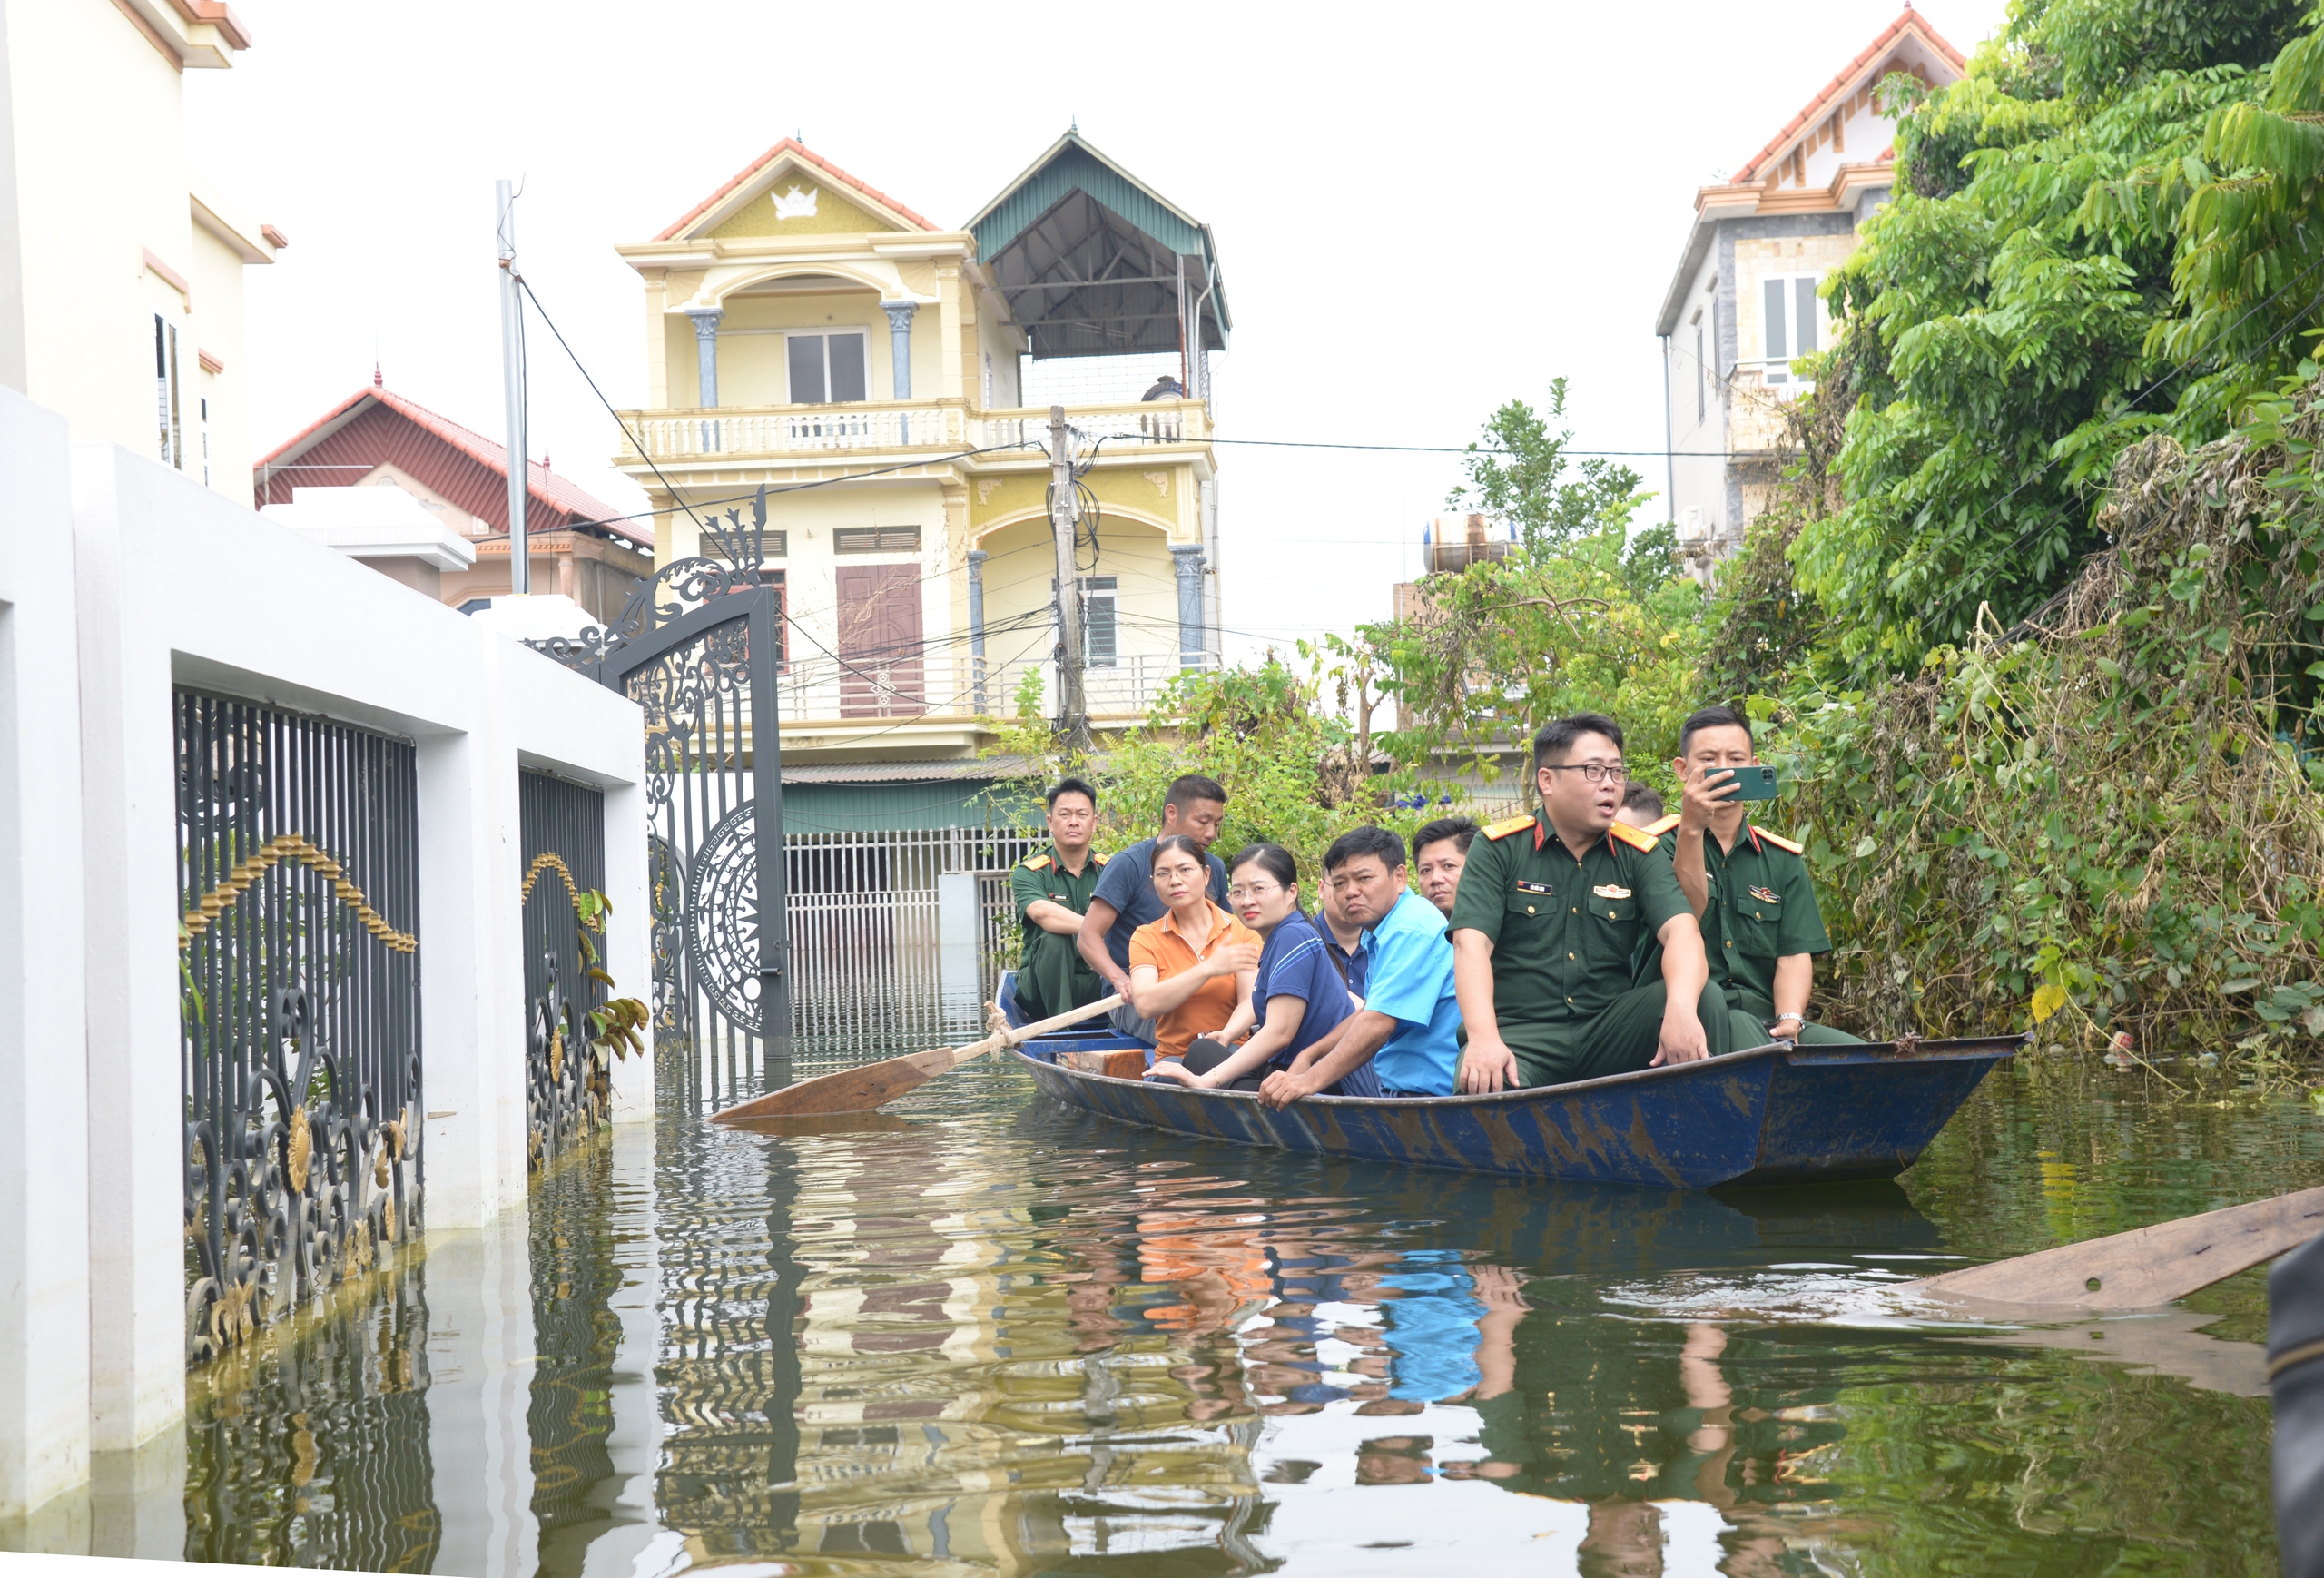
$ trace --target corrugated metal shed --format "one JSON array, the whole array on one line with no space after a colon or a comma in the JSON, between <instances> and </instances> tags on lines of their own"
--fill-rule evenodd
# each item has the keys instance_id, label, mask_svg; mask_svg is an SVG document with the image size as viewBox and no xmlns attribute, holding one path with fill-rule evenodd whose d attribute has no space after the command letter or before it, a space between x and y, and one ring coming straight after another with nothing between
<instances>
[{"instance_id":1,"label":"corrugated metal shed","mask_svg":"<svg viewBox=\"0 0 2324 1578\"><path fill-rule=\"evenodd\" d=\"M980 256L1030 335L1036 357L1121 353L1127 350L1177 349L1176 277L1181 258L1195 294L1211 287L1200 308L1200 348L1223 350L1232 324L1218 271L1216 240L1209 229L1162 197L1070 131L969 222ZM1108 271L1126 282L1092 291L1057 283L1102 280ZM1092 324L1126 327L1113 336L1088 333Z\"/></svg>"}]
</instances>

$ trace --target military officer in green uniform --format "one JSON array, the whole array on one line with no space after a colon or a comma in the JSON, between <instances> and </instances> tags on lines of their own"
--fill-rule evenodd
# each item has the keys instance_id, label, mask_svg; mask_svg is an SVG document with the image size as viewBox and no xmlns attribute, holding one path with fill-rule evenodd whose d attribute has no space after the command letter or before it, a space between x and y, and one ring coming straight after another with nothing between
<instances>
[{"instance_id":1,"label":"military officer in green uniform","mask_svg":"<svg viewBox=\"0 0 2324 1578\"><path fill-rule=\"evenodd\" d=\"M1654 828L1700 928L1713 983L1722 988L1732 1020L1730 1037L1739 1048L1780 1039L1811 1044L1859 1044L1857 1037L1807 1021L1814 957L1831 949L1799 843L1750 824L1743 803L1733 800L1735 769L1758 764L1748 721L1729 706L1709 706L1695 712L1682 726L1679 757L1672 763L1683 787L1680 814Z\"/></svg>"},{"instance_id":2,"label":"military officer in green uniform","mask_svg":"<svg viewBox=\"0 0 2324 1578\"><path fill-rule=\"evenodd\" d=\"M1724 997L1708 981L1700 935L1683 893L1651 837L1617 818L1626 784L1620 726L1603 715L1583 714L1546 725L1532 745L1542 812L1487 826L1471 850L1448 927L1455 952L1455 982L1469 1041L1456 1080L1461 1093L1568 1082L1729 1051L1731 1025ZM1660 979L1635 985L1638 943L1645 936L1661 944Z\"/></svg>"},{"instance_id":3,"label":"military officer in green uniform","mask_svg":"<svg viewBox=\"0 0 2324 1578\"><path fill-rule=\"evenodd\" d=\"M1029 1021L1049 1017L1100 1000L1105 986L1078 951L1077 938L1106 858L1092 853L1096 791L1080 779L1068 777L1046 793L1050 846L1017 865L1011 872L1012 894L1022 930L1022 947L1016 981L1016 1003Z\"/></svg>"}]
</instances>

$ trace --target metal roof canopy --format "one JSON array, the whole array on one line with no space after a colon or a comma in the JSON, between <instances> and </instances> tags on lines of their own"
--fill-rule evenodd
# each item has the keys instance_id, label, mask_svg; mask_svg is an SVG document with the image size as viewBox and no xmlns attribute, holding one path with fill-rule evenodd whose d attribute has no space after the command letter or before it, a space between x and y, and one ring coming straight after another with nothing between
<instances>
[{"instance_id":1,"label":"metal roof canopy","mask_svg":"<svg viewBox=\"0 0 2324 1578\"><path fill-rule=\"evenodd\" d=\"M1216 242L1210 230L1163 199L1069 130L969 222L980 259L1009 304L1036 359L1179 351L1180 342L1179 279L1183 269L1190 321L1199 321L1185 350L1225 350L1231 321L1219 276Z\"/></svg>"}]
</instances>

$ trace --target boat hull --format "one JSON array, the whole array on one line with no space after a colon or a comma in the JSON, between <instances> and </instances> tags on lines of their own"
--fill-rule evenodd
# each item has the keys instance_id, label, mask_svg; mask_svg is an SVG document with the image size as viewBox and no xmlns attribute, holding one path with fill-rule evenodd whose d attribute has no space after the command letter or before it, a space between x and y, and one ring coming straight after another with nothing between
<instances>
[{"instance_id":1,"label":"boat hull","mask_svg":"<svg viewBox=\"0 0 2324 1578\"><path fill-rule=\"evenodd\" d=\"M1727 1185L1892 1178L1911 1165L1994 1064L2014 1054L2022 1041L2009 1039L1793 1049L1773 1045L1707 1060L1564 1085L1471 1097L1400 1100L1315 1097L1271 1111L1254 1094L1105 1077L1062 1066L1039 1040L1013 1053L1045 1098L1114 1120L1195 1138L1407 1165L1511 1176L1696 1188Z\"/></svg>"}]
</instances>

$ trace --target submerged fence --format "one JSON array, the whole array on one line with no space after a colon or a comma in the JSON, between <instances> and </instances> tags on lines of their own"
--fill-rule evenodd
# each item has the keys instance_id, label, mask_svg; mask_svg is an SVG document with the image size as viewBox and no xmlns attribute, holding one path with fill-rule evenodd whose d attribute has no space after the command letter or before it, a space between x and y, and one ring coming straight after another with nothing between
<instances>
[{"instance_id":1,"label":"submerged fence","mask_svg":"<svg viewBox=\"0 0 2324 1578\"><path fill-rule=\"evenodd\" d=\"M537 1169L567 1139L594 1123L607 1108L607 1082L586 1047L586 1015L603 1007L607 992L589 974L602 954L603 922L592 925L581 912L585 895L602 895L605 884L605 809L602 791L529 768L519 774L526 1019L527 1163ZM645 923L642 917L626 917L634 925Z\"/></svg>"},{"instance_id":2,"label":"submerged fence","mask_svg":"<svg viewBox=\"0 0 2324 1578\"><path fill-rule=\"evenodd\" d=\"M177 761L184 1200L188 1248L188 1357L210 1356L377 1260L421 1225L417 760L411 743L351 725L236 699L180 689L174 698Z\"/></svg>"}]
</instances>

